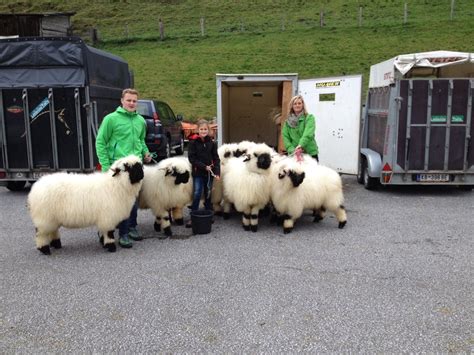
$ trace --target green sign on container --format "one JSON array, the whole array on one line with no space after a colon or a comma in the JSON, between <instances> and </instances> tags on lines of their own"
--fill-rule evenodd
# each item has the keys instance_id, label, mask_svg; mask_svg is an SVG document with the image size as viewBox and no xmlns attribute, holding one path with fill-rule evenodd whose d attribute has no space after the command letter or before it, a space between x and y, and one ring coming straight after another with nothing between
<instances>
[{"instance_id":1,"label":"green sign on container","mask_svg":"<svg viewBox=\"0 0 474 355\"><path fill-rule=\"evenodd\" d=\"M447 116L445 115L432 115L431 118L431 122L434 123L445 123L447 120Z\"/></svg>"},{"instance_id":2,"label":"green sign on container","mask_svg":"<svg viewBox=\"0 0 474 355\"><path fill-rule=\"evenodd\" d=\"M452 117L451 122L454 123L463 123L464 121L464 115L452 115Z\"/></svg>"}]
</instances>

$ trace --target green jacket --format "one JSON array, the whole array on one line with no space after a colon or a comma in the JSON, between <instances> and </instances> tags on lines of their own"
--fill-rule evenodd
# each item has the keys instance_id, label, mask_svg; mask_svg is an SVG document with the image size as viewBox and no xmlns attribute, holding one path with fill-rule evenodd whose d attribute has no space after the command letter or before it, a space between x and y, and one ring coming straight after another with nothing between
<instances>
[{"instance_id":1,"label":"green jacket","mask_svg":"<svg viewBox=\"0 0 474 355\"><path fill-rule=\"evenodd\" d=\"M282 129L283 140L285 148L288 154L292 154L297 146L299 145L303 148L305 153L313 156L318 154L318 147L315 138L315 117L311 114L305 115L307 116L302 115L299 119L297 127L294 128L290 127L286 121L285 122Z\"/></svg>"},{"instance_id":2,"label":"green jacket","mask_svg":"<svg viewBox=\"0 0 474 355\"><path fill-rule=\"evenodd\" d=\"M114 112L105 116L99 128L96 140L96 149L98 158L104 172L108 170L115 160L133 154L141 158L149 151L145 143L146 127L146 123L143 117L135 112L130 112L119 106Z\"/></svg>"}]
</instances>

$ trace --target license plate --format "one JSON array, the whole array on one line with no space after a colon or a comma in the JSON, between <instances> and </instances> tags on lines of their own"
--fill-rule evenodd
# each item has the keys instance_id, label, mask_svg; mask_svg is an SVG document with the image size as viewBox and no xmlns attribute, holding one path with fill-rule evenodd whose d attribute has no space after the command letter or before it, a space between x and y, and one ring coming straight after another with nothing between
<instances>
[{"instance_id":1,"label":"license plate","mask_svg":"<svg viewBox=\"0 0 474 355\"><path fill-rule=\"evenodd\" d=\"M38 179L43 176L49 174L46 172L34 172L33 171L32 176L34 179Z\"/></svg>"},{"instance_id":2,"label":"license plate","mask_svg":"<svg viewBox=\"0 0 474 355\"><path fill-rule=\"evenodd\" d=\"M420 182L448 182L449 180L449 174L439 174L434 173L436 174L417 174L417 181Z\"/></svg>"}]
</instances>

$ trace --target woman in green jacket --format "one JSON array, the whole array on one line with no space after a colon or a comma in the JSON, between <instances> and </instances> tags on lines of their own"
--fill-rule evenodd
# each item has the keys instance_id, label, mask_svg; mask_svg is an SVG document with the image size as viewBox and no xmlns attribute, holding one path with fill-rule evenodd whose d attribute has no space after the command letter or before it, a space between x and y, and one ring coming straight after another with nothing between
<instances>
[{"instance_id":1,"label":"woman in green jacket","mask_svg":"<svg viewBox=\"0 0 474 355\"><path fill-rule=\"evenodd\" d=\"M319 162L318 153L318 147L315 138L315 120L314 116L306 111L305 104L302 95L297 95L290 99L288 117L283 125L282 132L284 145L288 154L296 153L299 150L304 153L309 154Z\"/></svg>"},{"instance_id":2,"label":"woman in green jacket","mask_svg":"<svg viewBox=\"0 0 474 355\"><path fill-rule=\"evenodd\" d=\"M133 154L141 158L147 163L151 161L151 157L145 142L146 128L146 123L144 118L136 112L138 100L138 92L133 89L126 89L122 91L121 105L114 112L105 116L98 130L96 141L96 149L98 158L104 172L108 170L115 160ZM138 240L144 239L137 230L137 214L138 206L136 202L132 209L130 216L119 224L119 245L125 248L132 248L132 241L129 239Z\"/></svg>"}]
</instances>

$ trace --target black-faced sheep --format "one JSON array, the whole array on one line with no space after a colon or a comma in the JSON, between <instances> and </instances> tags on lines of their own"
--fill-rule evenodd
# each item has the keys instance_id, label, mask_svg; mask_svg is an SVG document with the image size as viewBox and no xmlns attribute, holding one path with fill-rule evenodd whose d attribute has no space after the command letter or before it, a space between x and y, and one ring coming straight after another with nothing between
<instances>
[{"instance_id":1,"label":"black-faced sheep","mask_svg":"<svg viewBox=\"0 0 474 355\"><path fill-rule=\"evenodd\" d=\"M225 176L223 181L224 193L225 198L234 205L237 211L243 213L242 222L244 229L256 232L258 228L258 212L265 207L270 199L270 188L269 177L271 162L271 157L274 151L265 144L261 144L257 144L241 157L239 158L230 159L227 164ZM224 213L230 213L225 207Z\"/></svg>"},{"instance_id":2,"label":"black-faced sheep","mask_svg":"<svg viewBox=\"0 0 474 355\"><path fill-rule=\"evenodd\" d=\"M192 194L191 165L188 159L183 157L173 157L161 161L158 165L150 167L145 166L143 185L139 195L139 207L142 209L151 209L155 217L154 229L158 232L163 230L166 238L172 235L169 211L172 210L174 219L177 224L183 225L183 208L192 201Z\"/></svg>"},{"instance_id":3,"label":"black-faced sheep","mask_svg":"<svg viewBox=\"0 0 474 355\"><path fill-rule=\"evenodd\" d=\"M50 247L61 248L61 243L58 229L62 226L69 228L81 228L91 226L97 226L104 243L104 247L113 253L116 249L114 235L114 230L119 223L128 217L142 185L143 173L143 167L140 159L133 155L117 160L106 173L78 174L56 173L42 177L33 185L28 196L28 206L33 223L36 229L36 246L44 254L51 254Z\"/></svg>"},{"instance_id":4,"label":"black-faced sheep","mask_svg":"<svg viewBox=\"0 0 474 355\"><path fill-rule=\"evenodd\" d=\"M319 210L322 214L326 210L332 211L335 215L339 223L339 228L343 228L347 221L346 211L343 205L344 199L342 189L342 182L338 173L330 168L318 164L310 157L305 154L303 163L296 161L294 157L282 160L273 166L271 176L271 197L272 203L277 212L284 217L284 221L283 226L285 234L291 232L294 226L294 221L300 217L303 213L304 209ZM320 214L316 214L314 220L316 222L323 218Z\"/></svg>"}]
</instances>

